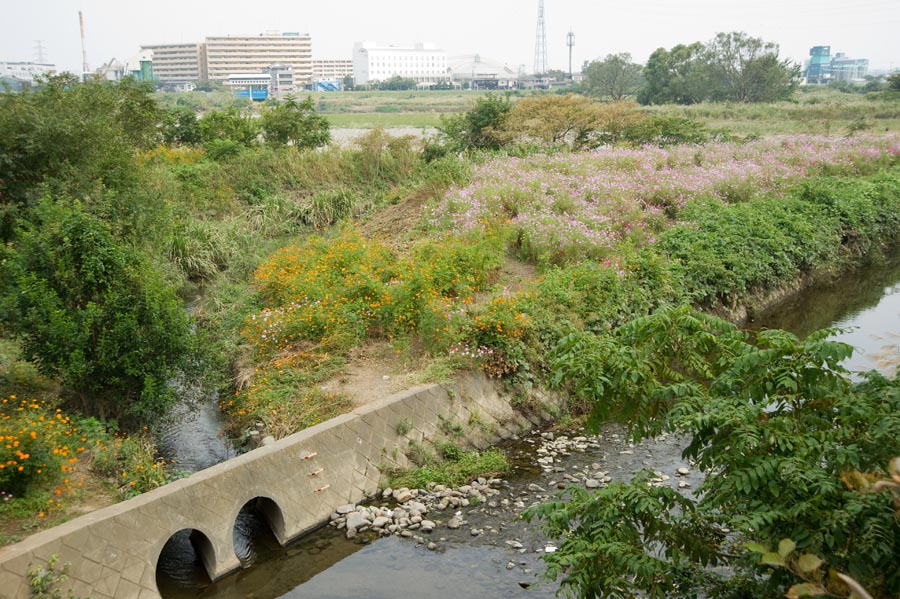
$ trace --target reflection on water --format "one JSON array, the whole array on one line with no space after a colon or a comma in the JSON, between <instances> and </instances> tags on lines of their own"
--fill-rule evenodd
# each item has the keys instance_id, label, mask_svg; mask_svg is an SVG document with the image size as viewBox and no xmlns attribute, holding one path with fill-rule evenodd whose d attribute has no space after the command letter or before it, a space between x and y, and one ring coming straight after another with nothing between
<instances>
[{"instance_id":1,"label":"reflection on water","mask_svg":"<svg viewBox=\"0 0 900 599\"><path fill-rule=\"evenodd\" d=\"M850 371L861 372L876 368L884 371L886 364L896 362L898 355L897 346L900 333L900 251L887 261L850 273L831 283L814 286L772 309L753 318L747 326L753 330L780 328L790 331L801 337L821 328L832 327L847 329L834 338L856 347L855 355L844 364Z\"/></svg>"}]
</instances>

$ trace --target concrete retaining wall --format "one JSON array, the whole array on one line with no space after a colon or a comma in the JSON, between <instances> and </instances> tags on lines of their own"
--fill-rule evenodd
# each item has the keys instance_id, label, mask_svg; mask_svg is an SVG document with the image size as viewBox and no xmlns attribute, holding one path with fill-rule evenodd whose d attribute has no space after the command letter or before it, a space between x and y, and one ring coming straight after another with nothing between
<instances>
[{"instance_id":1,"label":"concrete retaining wall","mask_svg":"<svg viewBox=\"0 0 900 599\"><path fill-rule=\"evenodd\" d=\"M448 430L460 431L469 444L482 448L534 424L513 409L494 382L481 375L469 374L451 384L418 387L369 405L143 495L31 536L20 543L0 549L0 599L24 599L31 597L26 572L58 555L58 567L70 563L69 579L62 587L81 597L104 599L157 599L156 566L162 547L177 532L191 528L208 574L214 581L241 567L232 543L234 521L242 507L253 498L265 498L262 512L280 543L286 543L325 522L336 506L360 501L375 494L384 468L407 467L410 443L433 439Z\"/></svg>"}]
</instances>

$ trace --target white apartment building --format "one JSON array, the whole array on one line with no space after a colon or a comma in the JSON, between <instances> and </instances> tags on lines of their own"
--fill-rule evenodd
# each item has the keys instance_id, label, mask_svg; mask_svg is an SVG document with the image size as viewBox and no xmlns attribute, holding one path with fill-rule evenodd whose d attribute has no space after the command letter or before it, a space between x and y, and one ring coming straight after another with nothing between
<instances>
[{"instance_id":1,"label":"white apartment building","mask_svg":"<svg viewBox=\"0 0 900 599\"><path fill-rule=\"evenodd\" d=\"M181 43L177 44L168 44L146 45L141 46L141 52L152 52L153 77L164 83L182 84L190 82L195 82L206 79L203 66L203 45L195 43Z\"/></svg>"},{"instance_id":2,"label":"white apartment building","mask_svg":"<svg viewBox=\"0 0 900 599\"><path fill-rule=\"evenodd\" d=\"M418 42L413 44L391 44L371 42L358 42L354 45L353 58L353 76L355 85L366 85L373 82L384 81L396 76L415 80L418 84L432 84L448 80L446 52L435 44Z\"/></svg>"},{"instance_id":3,"label":"white apartment building","mask_svg":"<svg viewBox=\"0 0 900 599\"><path fill-rule=\"evenodd\" d=\"M341 59L314 59L312 62L313 76L313 81L341 81L344 77L353 75L353 61Z\"/></svg>"},{"instance_id":4,"label":"white apartment building","mask_svg":"<svg viewBox=\"0 0 900 599\"><path fill-rule=\"evenodd\" d=\"M312 81L312 49L311 38L308 34L269 32L258 35L219 36L206 38L204 55L207 78L212 81L226 81L231 74L240 73L258 73L267 71L272 65L284 65L292 68L294 84L299 85Z\"/></svg>"}]
</instances>

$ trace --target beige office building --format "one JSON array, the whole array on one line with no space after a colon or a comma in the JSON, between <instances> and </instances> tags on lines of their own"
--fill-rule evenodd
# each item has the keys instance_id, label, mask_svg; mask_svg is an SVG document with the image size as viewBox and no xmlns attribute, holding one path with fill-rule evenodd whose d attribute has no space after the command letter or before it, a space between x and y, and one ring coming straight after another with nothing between
<instances>
[{"instance_id":1,"label":"beige office building","mask_svg":"<svg viewBox=\"0 0 900 599\"><path fill-rule=\"evenodd\" d=\"M318 59L312 61L313 77L313 81L341 81L344 77L353 75L353 61L349 59L345 60L341 59Z\"/></svg>"},{"instance_id":2,"label":"beige office building","mask_svg":"<svg viewBox=\"0 0 900 599\"><path fill-rule=\"evenodd\" d=\"M284 65L292 68L295 86L312 81L312 56L311 39L308 34L270 32L253 36L227 36L207 37L204 45L207 78L212 81L226 81L230 75L237 73L258 73L266 71L273 65Z\"/></svg>"},{"instance_id":3,"label":"beige office building","mask_svg":"<svg viewBox=\"0 0 900 599\"><path fill-rule=\"evenodd\" d=\"M169 44L147 45L141 46L142 51L152 51L153 76L163 83L191 83L206 79L203 67L203 45L195 43L184 43L180 44Z\"/></svg>"}]
</instances>

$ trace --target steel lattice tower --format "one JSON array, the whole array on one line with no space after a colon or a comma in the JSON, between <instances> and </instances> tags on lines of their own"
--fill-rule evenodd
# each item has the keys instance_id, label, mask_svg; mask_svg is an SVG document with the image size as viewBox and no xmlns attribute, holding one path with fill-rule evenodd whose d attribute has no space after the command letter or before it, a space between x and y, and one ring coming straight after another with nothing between
<instances>
[{"instance_id":1,"label":"steel lattice tower","mask_svg":"<svg viewBox=\"0 0 900 599\"><path fill-rule=\"evenodd\" d=\"M547 69L547 52L546 33L544 13L544 0L539 0L538 17L536 36L534 70L535 74L538 75L545 73Z\"/></svg>"}]
</instances>

